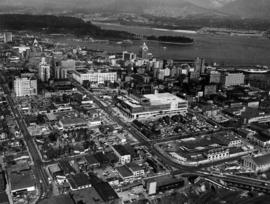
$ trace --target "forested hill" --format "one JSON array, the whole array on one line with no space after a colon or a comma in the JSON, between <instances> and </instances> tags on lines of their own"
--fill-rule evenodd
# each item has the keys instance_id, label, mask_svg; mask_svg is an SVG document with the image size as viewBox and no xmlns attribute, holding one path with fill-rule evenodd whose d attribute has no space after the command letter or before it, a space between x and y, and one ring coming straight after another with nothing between
<instances>
[{"instance_id":1,"label":"forested hill","mask_svg":"<svg viewBox=\"0 0 270 204\"><path fill-rule=\"evenodd\" d=\"M63 16L43 15L38 15L16 14L0 14L0 29L20 30L43 31L49 33L68 33L78 35L89 35L93 37L104 38L110 38L121 39L134 38L133 34L126 32L110 30L104 30L99 27L94 25L90 22L85 22L79 18Z\"/></svg>"}]
</instances>

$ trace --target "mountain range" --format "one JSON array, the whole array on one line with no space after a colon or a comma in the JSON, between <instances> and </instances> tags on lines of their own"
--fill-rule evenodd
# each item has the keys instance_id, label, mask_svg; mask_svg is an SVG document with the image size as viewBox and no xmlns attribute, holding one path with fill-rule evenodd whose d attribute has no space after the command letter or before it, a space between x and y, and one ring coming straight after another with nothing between
<instances>
[{"instance_id":1,"label":"mountain range","mask_svg":"<svg viewBox=\"0 0 270 204\"><path fill-rule=\"evenodd\" d=\"M270 18L270 0L0 0L0 12L4 13L5 12L14 13L18 12L27 13L55 13L80 12L84 13L91 12L126 12L138 14L147 14L156 16L175 17L203 16L224 17L255 18L266 19Z\"/></svg>"}]
</instances>

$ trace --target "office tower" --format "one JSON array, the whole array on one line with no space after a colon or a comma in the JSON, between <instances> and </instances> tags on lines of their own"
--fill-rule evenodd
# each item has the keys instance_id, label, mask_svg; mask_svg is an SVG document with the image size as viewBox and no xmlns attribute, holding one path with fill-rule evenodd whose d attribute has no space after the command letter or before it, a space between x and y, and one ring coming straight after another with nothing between
<instances>
[{"instance_id":1,"label":"office tower","mask_svg":"<svg viewBox=\"0 0 270 204\"><path fill-rule=\"evenodd\" d=\"M39 79L43 82L47 82L50 78L50 66L51 65L47 64L46 59L47 58L43 57L39 65L38 72Z\"/></svg>"},{"instance_id":2,"label":"office tower","mask_svg":"<svg viewBox=\"0 0 270 204\"><path fill-rule=\"evenodd\" d=\"M144 42L142 46L140 52L142 60L143 59L147 59L148 57L148 53L149 49L145 42Z\"/></svg>"},{"instance_id":3,"label":"office tower","mask_svg":"<svg viewBox=\"0 0 270 204\"><path fill-rule=\"evenodd\" d=\"M4 35L4 43L12 42L13 41L13 37L11 32L5 32Z\"/></svg>"},{"instance_id":4,"label":"office tower","mask_svg":"<svg viewBox=\"0 0 270 204\"><path fill-rule=\"evenodd\" d=\"M200 74L203 74L205 71L205 59L204 59L197 57L194 62L194 72L196 72Z\"/></svg>"},{"instance_id":5,"label":"office tower","mask_svg":"<svg viewBox=\"0 0 270 204\"><path fill-rule=\"evenodd\" d=\"M59 66L56 66L55 69L55 76L54 74L55 78L56 79L67 79L67 73L68 69L63 68Z\"/></svg>"},{"instance_id":6,"label":"office tower","mask_svg":"<svg viewBox=\"0 0 270 204\"><path fill-rule=\"evenodd\" d=\"M217 71L212 71L211 70L210 75L209 83L214 83L219 84L221 80L221 73Z\"/></svg>"},{"instance_id":7,"label":"office tower","mask_svg":"<svg viewBox=\"0 0 270 204\"><path fill-rule=\"evenodd\" d=\"M227 87L232 86L241 85L245 83L245 75L242 73L233 73L223 72L221 76L221 80L222 86L226 88Z\"/></svg>"},{"instance_id":8,"label":"office tower","mask_svg":"<svg viewBox=\"0 0 270 204\"><path fill-rule=\"evenodd\" d=\"M17 97L28 96L37 95L37 80L31 77L16 77L14 81L14 90L15 94Z\"/></svg>"}]
</instances>

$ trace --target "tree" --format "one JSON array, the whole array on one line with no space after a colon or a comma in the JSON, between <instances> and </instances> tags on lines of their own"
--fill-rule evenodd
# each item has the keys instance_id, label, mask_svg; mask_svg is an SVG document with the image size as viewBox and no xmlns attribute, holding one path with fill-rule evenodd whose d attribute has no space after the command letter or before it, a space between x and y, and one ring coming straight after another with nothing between
<instances>
[{"instance_id":1,"label":"tree","mask_svg":"<svg viewBox=\"0 0 270 204\"><path fill-rule=\"evenodd\" d=\"M37 124L44 124L46 122L43 115L39 114L38 113L37 120Z\"/></svg>"},{"instance_id":2,"label":"tree","mask_svg":"<svg viewBox=\"0 0 270 204\"><path fill-rule=\"evenodd\" d=\"M88 80L84 80L83 83L83 87L87 89L91 88L91 82Z\"/></svg>"},{"instance_id":3,"label":"tree","mask_svg":"<svg viewBox=\"0 0 270 204\"><path fill-rule=\"evenodd\" d=\"M56 142L58 137L58 134L54 132L53 132L49 134L48 137L51 143L52 142Z\"/></svg>"},{"instance_id":4,"label":"tree","mask_svg":"<svg viewBox=\"0 0 270 204\"><path fill-rule=\"evenodd\" d=\"M92 140L89 142L89 146L92 151L95 152L97 149L96 143Z\"/></svg>"},{"instance_id":5,"label":"tree","mask_svg":"<svg viewBox=\"0 0 270 204\"><path fill-rule=\"evenodd\" d=\"M89 148L91 143L89 141L85 141L83 144L84 149L88 149Z\"/></svg>"}]
</instances>

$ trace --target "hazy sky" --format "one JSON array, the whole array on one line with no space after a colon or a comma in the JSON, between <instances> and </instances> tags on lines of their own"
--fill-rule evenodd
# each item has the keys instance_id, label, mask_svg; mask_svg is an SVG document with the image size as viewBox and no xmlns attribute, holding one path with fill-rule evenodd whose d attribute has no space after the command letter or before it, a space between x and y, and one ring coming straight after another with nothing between
<instances>
[{"instance_id":1,"label":"hazy sky","mask_svg":"<svg viewBox=\"0 0 270 204\"><path fill-rule=\"evenodd\" d=\"M107 3L111 3L119 0L0 0L0 5L8 5L12 6L25 5L29 6L30 5L36 6L37 5L61 5L64 7L70 5L75 5L79 6L79 4L92 4L93 6L102 4ZM208 6L212 7L214 5L218 6L225 2L235 1L233 0L143 0L145 1L154 3L155 2L172 3L185 2L183 1L194 3L198 5L204 6ZM125 0L126 2L130 1L130 2L135 0Z\"/></svg>"}]
</instances>

